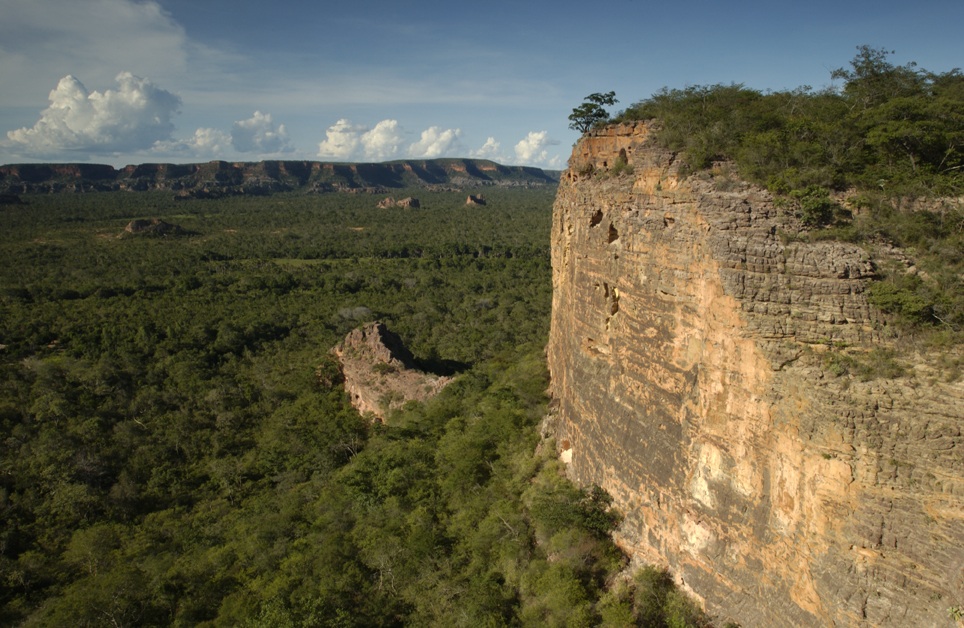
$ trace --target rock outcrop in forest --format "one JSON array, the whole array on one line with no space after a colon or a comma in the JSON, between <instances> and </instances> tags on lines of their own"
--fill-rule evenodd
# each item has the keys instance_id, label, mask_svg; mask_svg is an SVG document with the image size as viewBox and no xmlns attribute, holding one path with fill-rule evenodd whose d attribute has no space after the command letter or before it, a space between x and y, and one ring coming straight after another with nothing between
<instances>
[{"instance_id":1,"label":"rock outcrop in forest","mask_svg":"<svg viewBox=\"0 0 964 628\"><path fill-rule=\"evenodd\" d=\"M451 377L438 376L418 369L413 356L404 346L400 338L380 322L373 322L352 331L332 352L339 361L344 378L344 385L353 406L363 415L369 415L380 421L384 422L392 410L400 408L408 401L425 401L436 394L452 381Z\"/></svg>"},{"instance_id":2,"label":"rock outcrop in forest","mask_svg":"<svg viewBox=\"0 0 964 628\"><path fill-rule=\"evenodd\" d=\"M875 276L875 263L860 247L840 242L802 242L784 235L801 229L798 220L778 207L769 193L718 171L682 176L674 155L649 142L650 126L631 123L595 131L578 142L557 194L552 227L553 305L548 355L554 411L549 421L569 475L580 484L603 486L624 516L616 541L639 560L663 565L718 618L748 626L933 626L953 624L947 613L964 602L964 380L946 377L926 354L901 353L904 371L872 379L833 373L834 356L847 346L849 359L878 361L888 341L864 292Z\"/></svg>"}]
</instances>

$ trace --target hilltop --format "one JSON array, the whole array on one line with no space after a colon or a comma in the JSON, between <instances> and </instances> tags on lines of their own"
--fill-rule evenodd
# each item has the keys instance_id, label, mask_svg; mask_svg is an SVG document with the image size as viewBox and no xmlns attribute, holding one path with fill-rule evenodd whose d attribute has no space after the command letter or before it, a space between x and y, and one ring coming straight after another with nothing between
<instances>
[{"instance_id":1,"label":"hilltop","mask_svg":"<svg viewBox=\"0 0 964 628\"><path fill-rule=\"evenodd\" d=\"M522 187L555 186L560 173L526 166L505 166L489 160L446 158L430 160L403 160L380 163L336 163L309 161L212 162L192 164L152 164L130 165L120 169L101 164L16 164L0 166L0 194L102 191L170 191L189 196L248 194L257 195L279 192L302 191L309 193L340 192L378 192L401 188L456 189L481 186Z\"/></svg>"}]
</instances>

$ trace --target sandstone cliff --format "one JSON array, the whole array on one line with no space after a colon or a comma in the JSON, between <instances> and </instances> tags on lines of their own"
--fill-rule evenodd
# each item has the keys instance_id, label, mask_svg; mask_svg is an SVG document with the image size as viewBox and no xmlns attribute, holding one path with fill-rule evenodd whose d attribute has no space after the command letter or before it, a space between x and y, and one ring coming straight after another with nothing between
<instances>
[{"instance_id":1,"label":"sandstone cliff","mask_svg":"<svg viewBox=\"0 0 964 628\"><path fill-rule=\"evenodd\" d=\"M377 420L384 422L389 413L412 400L423 401L435 395L453 379L417 370L412 356L402 343L400 338L379 322L373 322L352 331L332 352L340 363L346 391L349 395L353 406L363 415L371 415Z\"/></svg>"},{"instance_id":2,"label":"sandstone cliff","mask_svg":"<svg viewBox=\"0 0 964 628\"><path fill-rule=\"evenodd\" d=\"M843 243L784 243L780 233L798 228L765 191L727 177L704 174L681 177L673 155L652 146L643 123L607 128L582 139L576 146L555 202L552 233L553 301L549 357L555 441L574 481L605 487L625 517L616 540L639 560L663 564L718 617L748 626L954 626L947 610L964 604L964 381L947 382L918 355L906 377L865 381L827 372L826 355L845 344L857 354L881 343L876 318L863 293L876 268L861 248Z\"/></svg>"}]
</instances>

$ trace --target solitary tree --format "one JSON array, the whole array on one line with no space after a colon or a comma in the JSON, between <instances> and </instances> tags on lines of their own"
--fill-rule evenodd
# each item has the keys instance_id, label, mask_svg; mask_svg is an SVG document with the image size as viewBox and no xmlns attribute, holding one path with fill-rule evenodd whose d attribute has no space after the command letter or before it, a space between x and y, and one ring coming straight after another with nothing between
<instances>
[{"instance_id":1,"label":"solitary tree","mask_svg":"<svg viewBox=\"0 0 964 628\"><path fill-rule=\"evenodd\" d=\"M598 93L594 93L586 97L586 102L574 109L572 113L568 118L571 122L569 128L585 133L597 123L609 119L609 113L602 107L614 105L617 102L614 90L604 94Z\"/></svg>"}]
</instances>

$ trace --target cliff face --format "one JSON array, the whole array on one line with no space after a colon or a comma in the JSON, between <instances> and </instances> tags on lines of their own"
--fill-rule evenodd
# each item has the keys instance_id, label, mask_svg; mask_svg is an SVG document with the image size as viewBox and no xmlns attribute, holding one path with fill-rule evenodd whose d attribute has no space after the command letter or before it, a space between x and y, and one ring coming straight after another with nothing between
<instances>
[{"instance_id":1,"label":"cliff face","mask_svg":"<svg viewBox=\"0 0 964 628\"><path fill-rule=\"evenodd\" d=\"M948 383L921 358L907 377L866 381L832 375L824 366L828 352L843 344L869 349L876 343L875 316L863 293L875 267L858 247L840 243L782 243L781 232L796 228L766 192L717 173L680 177L672 155L647 143L646 124L615 126L580 140L559 186L552 226L553 310L548 352L556 443L574 481L605 487L625 517L616 540L637 559L664 565L717 616L747 625L953 625L947 609L964 603L964 382ZM610 177L606 172L625 159L634 173Z\"/></svg>"}]
</instances>

